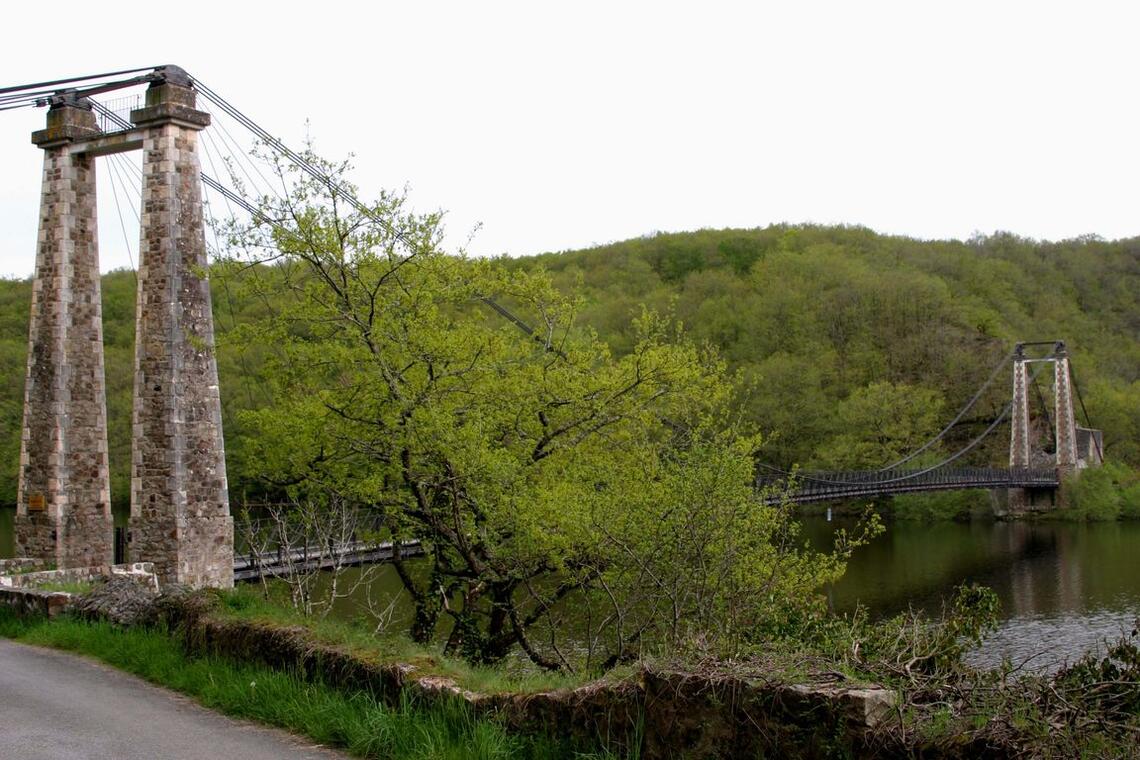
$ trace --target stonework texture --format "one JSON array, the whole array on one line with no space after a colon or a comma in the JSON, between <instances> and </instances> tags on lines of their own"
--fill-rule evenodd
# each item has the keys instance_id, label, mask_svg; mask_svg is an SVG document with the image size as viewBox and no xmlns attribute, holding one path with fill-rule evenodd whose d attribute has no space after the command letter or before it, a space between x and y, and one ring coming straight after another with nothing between
<instances>
[{"instance_id":1,"label":"stonework texture","mask_svg":"<svg viewBox=\"0 0 1140 760\"><path fill-rule=\"evenodd\" d=\"M205 119L185 119L186 102L194 100L179 88L164 84L160 93L148 93L148 107L131 115L144 134L142 225L138 285L130 531L130 555L133 561L153 562L161 582L193 586L231 587L233 583L233 522L229 512L220 405L202 209L197 133ZM164 96L177 95L181 109L172 116L160 107Z\"/></svg>"},{"instance_id":2,"label":"stonework texture","mask_svg":"<svg viewBox=\"0 0 1140 760\"><path fill-rule=\"evenodd\" d=\"M1055 455L1046 459L1046 455L1032 446L1028 393L1029 379L1027 362L1019 357L1013 360L1013 394L1011 414L1010 468L1019 468L1051 464L1055 466L1060 477L1065 479L1075 473L1080 465L1078 454L1078 431L1075 420L1069 360L1063 344L1059 343L1054 358L1048 359L1054 366L1054 395ZM1052 490L1015 488L1008 490L1007 499L1008 514L1019 514L1062 506L1061 494Z\"/></svg>"},{"instance_id":3,"label":"stonework texture","mask_svg":"<svg viewBox=\"0 0 1140 760\"><path fill-rule=\"evenodd\" d=\"M1010 468L1026 468L1030 466L1030 440L1028 390L1028 367L1027 362L1015 359L1013 365L1013 387L1011 413L1011 431Z\"/></svg>"},{"instance_id":4,"label":"stonework texture","mask_svg":"<svg viewBox=\"0 0 1140 760\"><path fill-rule=\"evenodd\" d=\"M100 284L97 246L95 160L76 152L68 139L44 146L44 166L35 278L33 286L14 547L18 556L38 558L60 568L111 564L113 549L113 533L110 503ZM66 120L72 133L94 132L94 119L87 110L64 108L65 113L50 112L49 122Z\"/></svg>"},{"instance_id":5,"label":"stonework texture","mask_svg":"<svg viewBox=\"0 0 1140 760\"><path fill-rule=\"evenodd\" d=\"M1056 456L1057 467L1063 476L1071 473L1077 469L1078 461L1076 423L1073 403L1068 355L1061 355L1054 361L1055 379L1054 391L1055 396Z\"/></svg>"}]
</instances>

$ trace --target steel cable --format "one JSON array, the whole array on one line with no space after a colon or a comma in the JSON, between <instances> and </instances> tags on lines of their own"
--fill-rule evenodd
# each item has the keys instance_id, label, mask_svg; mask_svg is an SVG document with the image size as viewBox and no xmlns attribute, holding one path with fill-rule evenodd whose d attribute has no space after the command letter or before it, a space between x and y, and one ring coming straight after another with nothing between
<instances>
[{"instance_id":1,"label":"steel cable","mask_svg":"<svg viewBox=\"0 0 1140 760\"><path fill-rule=\"evenodd\" d=\"M1006 417L1012 409L1012 399L1005 407L999 416L978 436L966 446L954 454L931 466L920 470L910 471L898 477L872 481L862 480L824 479L811 475L802 475L798 473L792 473L761 463L760 467L776 474L799 481L830 485L845 485L856 486L871 483L878 485L884 485L908 481L929 473L952 463L977 447ZM1030 379L1034 381L1043 369L1037 368ZM885 469L876 471L867 471L868 474L885 472Z\"/></svg>"},{"instance_id":2,"label":"steel cable","mask_svg":"<svg viewBox=\"0 0 1140 760\"><path fill-rule=\"evenodd\" d=\"M960 411L939 433L922 446L906 456L880 469L880 471L891 470L915 458L940 441L965 415L977 402L985 391L994 381L1002 369L1014 356L1016 349L1014 349L995 367L988 378L981 387Z\"/></svg>"}]
</instances>

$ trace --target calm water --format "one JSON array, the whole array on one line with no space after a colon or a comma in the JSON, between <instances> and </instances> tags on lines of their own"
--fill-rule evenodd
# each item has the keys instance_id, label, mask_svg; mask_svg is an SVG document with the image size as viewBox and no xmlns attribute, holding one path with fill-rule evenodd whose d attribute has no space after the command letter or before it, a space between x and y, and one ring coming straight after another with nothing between
<instances>
[{"instance_id":1,"label":"calm water","mask_svg":"<svg viewBox=\"0 0 1140 760\"><path fill-rule=\"evenodd\" d=\"M1131 628L1140 614L1140 522L1093 524L1041 523L1001 523L977 521L970 523L890 523L885 533L855 553L845 577L827 592L832 605L838 612L849 612L861 603L875 617L889 616L910 606L936 613L957 584L975 582L994 588L1001 600L1003 620L1000 628L971 658L976 664L996 664L1005 656L1032 669L1047 669L1074 658ZM834 528L852 525L843 519L830 522L821 517L804 519L804 533L816 546L827 546ZM400 583L390 568L378 568L370 597L387 601L400 595ZM0 557L12 557L13 508L0 509ZM366 614L368 607L361 593L337 603L337 614L349 617ZM391 624L401 628L410 617L409 605L397 605Z\"/></svg>"},{"instance_id":2,"label":"calm water","mask_svg":"<svg viewBox=\"0 0 1140 760\"><path fill-rule=\"evenodd\" d=\"M828 591L833 608L844 613L864 604L873 616L885 616L913 607L936 613L957 584L975 582L993 588L1002 602L1002 626L970 658L977 664L997 664L1004 656L1031 669L1051 669L1131 630L1140 614L1140 522L1089 524L1047 523L1002 523L977 521L969 523L889 523L886 532L854 555L845 577ZM805 520L805 533L817 545L826 544L833 530L846 523L815 518Z\"/></svg>"}]
</instances>

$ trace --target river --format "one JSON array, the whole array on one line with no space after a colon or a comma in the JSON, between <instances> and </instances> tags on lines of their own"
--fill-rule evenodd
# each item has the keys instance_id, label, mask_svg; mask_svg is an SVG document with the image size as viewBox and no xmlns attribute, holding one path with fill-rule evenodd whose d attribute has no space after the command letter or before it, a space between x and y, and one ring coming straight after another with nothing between
<instances>
[{"instance_id":1,"label":"river","mask_svg":"<svg viewBox=\"0 0 1140 760\"><path fill-rule=\"evenodd\" d=\"M1140 521L1099 523L974 521L967 523L888 523L885 533L855 552L844 577L827 591L833 609L848 613L861 603L872 617L885 617L912 607L936 614L958 584L974 582L995 590L1001 602L1001 626L968 658L976 665L996 665L1005 657L1028 670L1051 670L1131 630L1140 616ZM817 546L826 545L835 527L850 527L850 521L811 517L804 520L805 535Z\"/></svg>"},{"instance_id":2,"label":"river","mask_svg":"<svg viewBox=\"0 0 1140 760\"><path fill-rule=\"evenodd\" d=\"M1031 670L1050 670L1131 629L1140 614L1140 522L1082 523L1052 522L998 522L977 520L969 523L947 522L928 524L892 521L878 538L855 552L844 578L826 591L832 607L843 614L862 604L873 618L883 618L911 606L936 614L958 584L974 582L993 588L1001 599L1001 626L969 658L977 665L995 665L1005 656ZM816 546L828 546L833 529L852 526L851 520L808 517L803 519L804 536ZM0 509L0 557L12 557L13 508ZM399 582L386 567L373 587L373 597L398 594ZM360 612L359 600L343 600L338 613L351 616ZM393 622L399 626L410 611L398 609Z\"/></svg>"}]
</instances>

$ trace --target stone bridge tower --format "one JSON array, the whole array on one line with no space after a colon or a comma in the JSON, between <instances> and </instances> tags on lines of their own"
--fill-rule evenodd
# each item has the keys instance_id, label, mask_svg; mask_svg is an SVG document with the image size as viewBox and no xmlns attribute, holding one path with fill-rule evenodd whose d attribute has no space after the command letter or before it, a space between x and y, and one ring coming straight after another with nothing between
<instances>
[{"instance_id":1,"label":"stone bridge tower","mask_svg":"<svg viewBox=\"0 0 1140 760\"><path fill-rule=\"evenodd\" d=\"M141 239L138 278L129 543L131 561L153 561L161 580L196 586L233 586L233 524L229 509L209 284L204 275L207 264L197 143L198 133L210 123L209 115L195 109L195 92L190 78L178 67L156 69L143 107L130 113L130 129L103 135L86 100L61 98L49 111L47 128L32 136L45 153L45 172L32 311L17 524L17 554L45 558L62 567L110 564L112 551L95 204L94 160L98 155L143 149Z\"/></svg>"},{"instance_id":2,"label":"stone bridge tower","mask_svg":"<svg viewBox=\"0 0 1140 760\"><path fill-rule=\"evenodd\" d=\"M84 140L99 136L94 115L83 102L64 100L49 110L46 128L33 134L32 141L45 151L35 277L32 296L15 533L16 556L38 557L58 567L106 565L112 562L113 536L109 483L100 283L97 243L94 158L81 149Z\"/></svg>"},{"instance_id":3,"label":"stone bridge tower","mask_svg":"<svg viewBox=\"0 0 1140 760\"><path fill-rule=\"evenodd\" d=\"M1032 450L1029 408L1030 364L1044 362L1053 364L1054 378L1054 403L1052 424L1054 429L1055 454L1047 463L1055 468L1060 481L1070 477L1085 467L1099 465L1102 460L1100 431L1079 427L1076 422L1073 398L1073 383L1067 347L1063 341L1054 341L1052 354L1045 358L1031 358L1026 355L1024 346L1033 344L1018 344L1013 359L1013 391L1011 415L1010 469L1015 470L1042 466L1043 453ZM1018 488L1009 490L1008 498L1010 510L1015 512L1055 506L1057 493L1053 488L1045 490Z\"/></svg>"}]
</instances>

